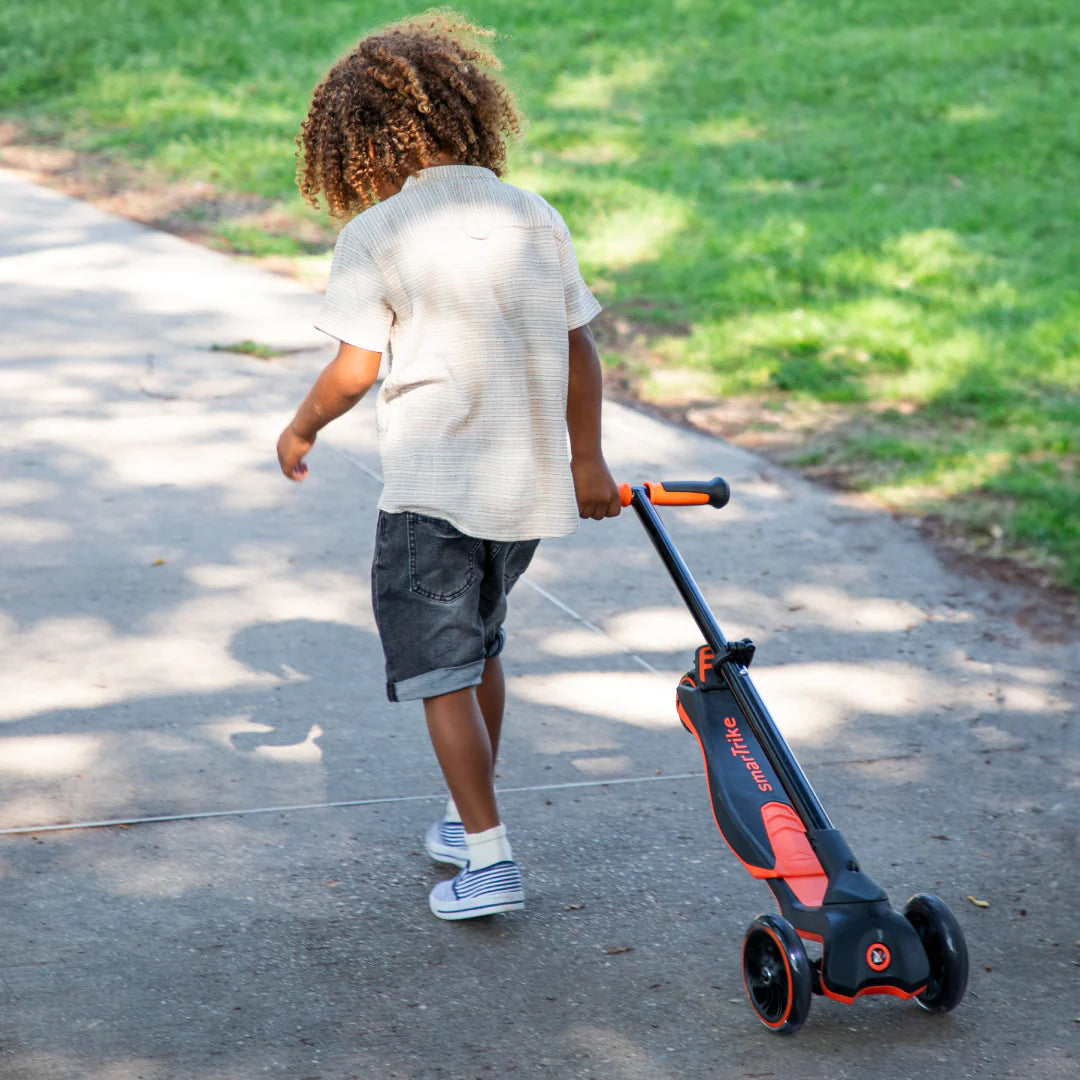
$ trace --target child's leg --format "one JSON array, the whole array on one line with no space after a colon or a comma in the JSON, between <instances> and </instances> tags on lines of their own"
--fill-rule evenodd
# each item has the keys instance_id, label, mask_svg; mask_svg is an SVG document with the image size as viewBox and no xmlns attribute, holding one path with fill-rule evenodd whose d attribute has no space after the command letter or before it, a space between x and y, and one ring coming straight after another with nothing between
<instances>
[{"instance_id":1,"label":"child's leg","mask_svg":"<svg viewBox=\"0 0 1080 1080\"><path fill-rule=\"evenodd\" d=\"M476 688L476 696L490 740L493 767L497 760L505 703L505 683L500 655L496 655L485 661L481 683Z\"/></svg>"},{"instance_id":2,"label":"child's leg","mask_svg":"<svg viewBox=\"0 0 1080 1080\"><path fill-rule=\"evenodd\" d=\"M485 661L481 683L475 689L476 699L488 737L492 767L492 783L494 774L494 766L497 759L505 702L505 682L500 658L496 656ZM442 713L457 711L457 702L444 701L440 698L432 698L424 702L430 733L433 713L440 734L431 733L433 745L442 737L445 721ZM452 814L454 810L458 810L453 820L462 820L454 798L454 804L448 807L447 813ZM436 745L436 753L442 766L443 757ZM451 728L454 722L450 721Z\"/></svg>"},{"instance_id":3,"label":"child's leg","mask_svg":"<svg viewBox=\"0 0 1080 1080\"><path fill-rule=\"evenodd\" d=\"M479 703L476 688L469 687L446 694L424 699L424 709L431 741L448 787L460 814L466 833L477 834L498 826L499 820L493 785L493 770L494 760L492 739Z\"/></svg>"}]
</instances>

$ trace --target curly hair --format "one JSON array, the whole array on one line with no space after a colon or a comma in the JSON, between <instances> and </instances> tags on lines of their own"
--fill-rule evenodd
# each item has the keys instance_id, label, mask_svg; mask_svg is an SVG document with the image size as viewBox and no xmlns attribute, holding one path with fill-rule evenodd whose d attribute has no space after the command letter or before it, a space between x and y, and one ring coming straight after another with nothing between
<instances>
[{"instance_id":1,"label":"curly hair","mask_svg":"<svg viewBox=\"0 0 1080 1080\"><path fill-rule=\"evenodd\" d=\"M297 136L297 183L304 200L317 209L319 191L324 194L331 216L346 218L378 202L380 185L399 187L410 173L443 155L457 163L484 166L501 176L506 167L506 138L520 134L520 117L509 91L491 72L501 67L497 58L482 46L481 39L494 37L493 31L475 26L452 11L436 10L386 26L367 37L335 64L314 91L310 108Z\"/></svg>"}]
</instances>

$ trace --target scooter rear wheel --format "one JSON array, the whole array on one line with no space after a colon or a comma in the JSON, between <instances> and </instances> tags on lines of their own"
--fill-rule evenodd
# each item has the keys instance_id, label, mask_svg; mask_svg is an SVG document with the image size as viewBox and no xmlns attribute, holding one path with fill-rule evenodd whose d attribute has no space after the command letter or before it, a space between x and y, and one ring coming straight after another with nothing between
<instances>
[{"instance_id":1,"label":"scooter rear wheel","mask_svg":"<svg viewBox=\"0 0 1080 1080\"><path fill-rule=\"evenodd\" d=\"M916 931L926 952L930 967L930 978L925 991L915 999L928 1012L943 1013L950 1011L958 1005L965 993L968 979L968 954L965 938L955 915L943 901L930 894L918 894L910 899L905 906L903 914Z\"/></svg>"},{"instance_id":2,"label":"scooter rear wheel","mask_svg":"<svg viewBox=\"0 0 1080 1080\"><path fill-rule=\"evenodd\" d=\"M764 1025L779 1034L794 1034L807 1019L811 1003L812 983L811 966L801 941L792 926L780 916L766 914L758 917L747 930L743 943L742 960L744 985L752 1008Z\"/></svg>"}]
</instances>

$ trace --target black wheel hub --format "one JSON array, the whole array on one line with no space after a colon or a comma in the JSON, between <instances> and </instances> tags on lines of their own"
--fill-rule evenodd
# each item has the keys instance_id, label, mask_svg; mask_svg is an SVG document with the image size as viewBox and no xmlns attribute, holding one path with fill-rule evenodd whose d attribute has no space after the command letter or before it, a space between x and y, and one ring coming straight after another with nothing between
<instances>
[{"instance_id":1,"label":"black wheel hub","mask_svg":"<svg viewBox=\"0 0 1080 1080\"><path fill-rule=\"evenodd\" d=\"M783 1016L787 1003L787 991L783 959L769 935L763 932L754 935L752 940L747 943L746 962L746 981L755 1007L762 1017L770 1022L776 1022Z\"/></svg>"}]
</instances>

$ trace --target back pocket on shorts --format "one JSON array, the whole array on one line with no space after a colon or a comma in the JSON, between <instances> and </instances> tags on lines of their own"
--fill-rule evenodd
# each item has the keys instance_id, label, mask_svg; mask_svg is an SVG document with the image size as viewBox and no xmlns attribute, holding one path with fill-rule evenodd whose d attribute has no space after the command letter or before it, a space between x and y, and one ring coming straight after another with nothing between
<instances>
[{"instance_id":1,"label":"back pocket on shorts","mask_svg":"<svg viewBox=\"0 0 1080 1080\"><path fill-rule=\"evenodd\" d=\"M513 541L508 548L505 561L504 576L504 590L507 594L530 565L539 544L539 540Z\"/></svg>"},{"instance_id":2,"label":"back pocket on shorts","mask_svg":"<svg viewBox=\"0 0 1080 1080\"><path fill-rule=\"evenodd\" d=\"M445 603L453 602L466 594L477 579L476 553L484 541L463 534L446 520L408 512L407 520L410 589L412 593L425 599Z\"/></svg>"}]
</instances>

